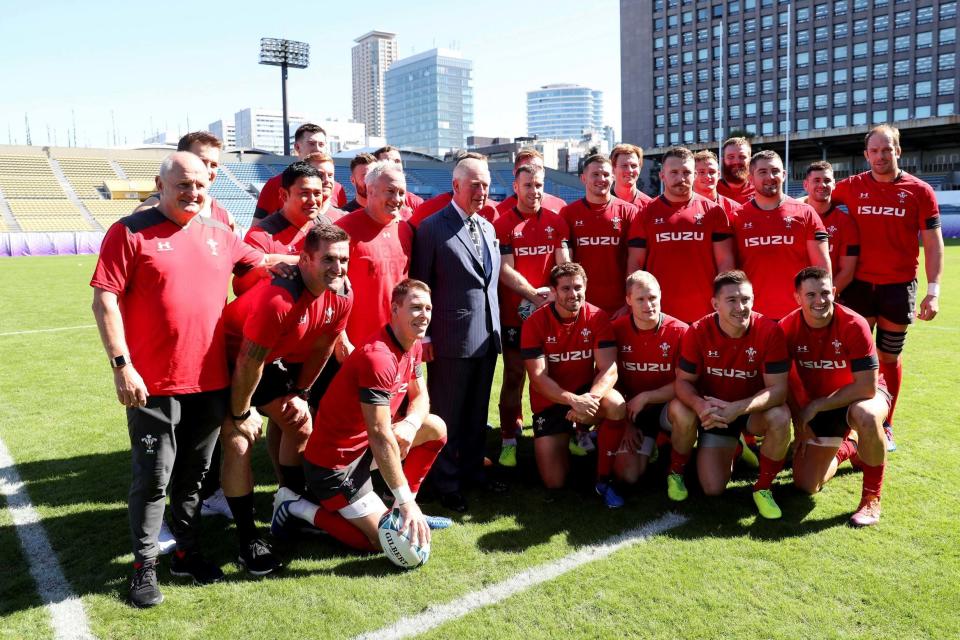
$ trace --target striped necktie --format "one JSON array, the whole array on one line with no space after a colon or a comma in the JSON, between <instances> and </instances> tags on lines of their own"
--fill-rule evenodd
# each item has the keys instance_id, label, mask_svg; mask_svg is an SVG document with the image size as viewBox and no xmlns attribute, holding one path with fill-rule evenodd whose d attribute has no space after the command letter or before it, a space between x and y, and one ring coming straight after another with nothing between
<instances>
[{"instance_id":1,"label":"striped necktie","mask_svg":"<svg viewBox=\"0 0 960 640\"><path fill-rule=\"evenodd\" d=\"M481 240L479 230L473 216L469 216L466 220L470 236L478 255L482 258L483 255L481 245Z\"/></svg>"}]
</instances>

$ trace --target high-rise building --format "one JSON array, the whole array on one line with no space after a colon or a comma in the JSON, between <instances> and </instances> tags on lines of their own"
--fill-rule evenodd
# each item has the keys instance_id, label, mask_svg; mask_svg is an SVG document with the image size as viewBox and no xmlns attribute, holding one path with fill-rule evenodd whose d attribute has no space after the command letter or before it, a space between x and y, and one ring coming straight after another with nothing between
<instances>
[{"instance_id":1,"label":"high-rise building","mask_svg":"<svg viewBox=\"0 0 960 640\"><path fill-rule=\"evenodd\" d=\"M889 122L901 128L935 127L939 119L960 114L960 87L957 80L957 2L932 0L729 0L725 1L621 0L621 67L623 140L646 147L661 148L676 144L714 145L734 131L745 132L767 146L783 145L789 132L791 140L817 142L826 155L826 141L850 138L852 154L870 125Z\"/></svg>"},{"instance_id":2,"label":"high-rise building","mask_svg":"<svg viewBox=\"0 0 960 640\"><path fill-rule=\"evenodd\" d=\"M440 157L448 151L465 147L466 137L473 134L473 96L471 80L472 62L463 58L460 52L444 49L433 49L394 62L385 75L386 117L386 135L388 144Z\"/></svg>"},{"instance_id":3,"label":"high-rise building","mask_svg":"<svg viewBox=\"0 0 960 640\"><path fill-rule=\"evenodd\" d=\"M372 136L383 136L385 128L384 93L384 77L386 72L397 59L398 51L395 33L374 30L356 39L352 51L353 120L366 125L366 134Z\"/></svg>"},{"instance_id":4,"label":"high-rise building","mask_svg":"<svg viewBox=\"0 0 960 640\"><path fill-rule=\"evenodd\" d=\"M578 139L586 132L594 131L603 133L603 92L574 84L551 84L527 92L527 135L545 139Z\"/></svg>"},{"instance_id":5,"label":"high-rise building","mask_svg":"<svg viewBox=\"0 0 960 640\"><path fill-rule=\"evenodd\" d=\"M284 154L283 133L283 112L248 108L235 113L234 117L236 144L236 148L256 148L279 154ZM309 120L303 115L289 114L289 130L291 137L299 126Z\"/></svg>"},{"instance_id":6,"label":"high-rise building","mask_svg":"<svg viewBox=\"0 0 960 640\"><path fill-rule=\"evenodd\" d=\"M236 148L236 132L233 120L221 119L208 124L209 131L218 137L223 143L225 149L231 149Z\"/></svg>"}]
</instances>

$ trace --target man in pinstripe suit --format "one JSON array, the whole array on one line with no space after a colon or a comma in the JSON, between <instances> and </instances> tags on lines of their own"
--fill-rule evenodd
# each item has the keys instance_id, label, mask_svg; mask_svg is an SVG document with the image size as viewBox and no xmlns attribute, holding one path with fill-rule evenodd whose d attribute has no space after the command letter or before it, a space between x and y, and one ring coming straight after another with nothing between
<instances>
[{"instance_id":1,"label":"man in pinstripe suit","mask_svg":"<svg viewBox=\"0 0 960 640\"><path fill-rule=\"evenodd\" d=\"M448 426L448 441L432 469L429 478L430 484L439 493L442 506L461 512L469 507L460 490L463 484L485 483L483 464L488 406L496 360L501 350L500 324L497 291L500 262L499 249L492 225L477 214L486 203L491 178L486 161L470 158L460 162L453 171L454 196L451 204L422 222L416 234L410 276L428 283L433 292L433 317L424 345L424 361L428 362L427 382L433 413L441 417Z\"/></svg>"}]
</instances>

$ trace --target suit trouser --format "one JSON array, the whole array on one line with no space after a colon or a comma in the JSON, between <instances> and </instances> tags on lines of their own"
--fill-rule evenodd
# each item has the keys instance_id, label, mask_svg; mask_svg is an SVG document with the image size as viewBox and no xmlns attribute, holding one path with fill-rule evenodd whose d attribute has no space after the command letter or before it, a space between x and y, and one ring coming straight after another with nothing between
<instances>
[{"instance_id":1,"label":"suit trouser","mask_svg":"<svg viewBox=\"0 0 960 640\"><path fill-rule=\"evenodd\" d=\"M229 390L223 390L173 396L150 396L145 407L126 409L132 457L132 477L128 509L134 555L136 563L158 556L157 541L165 509L165 499L168 486L171 499L169 524L179 549L189 552L198 547L201 484L210 467L211 457L227 408Z\"/></svg>"},{"instance_id":2,"label":"suit trouser","mask_svg":"<svg viewBox=\"0 0 960 640\"><path fill-rule=\"evenodd\" d=\"M459 491L462 483L477 483L485 480L483 462L489 401L498 353L491 348L486 355L474 358L436 358L427 365L427 382L432 412L444 420L447 427L447 444L441 451L428 476L429 484L440 493Z\"/></svg>"}]
</instances>

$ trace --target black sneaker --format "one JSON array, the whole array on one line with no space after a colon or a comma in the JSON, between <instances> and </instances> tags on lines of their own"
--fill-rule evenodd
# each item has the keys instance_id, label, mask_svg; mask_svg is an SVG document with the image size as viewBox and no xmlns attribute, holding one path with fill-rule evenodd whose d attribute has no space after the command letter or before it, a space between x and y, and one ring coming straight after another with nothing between
<instances>
[{"instance_id":1,"label":"black sneaker","mask_svg":"<svg viewBox=\"0 0 960 640\"><path fill-rule=\"evenodd\" d=\"M134 565L134 573L130 580L129 593L129 601L132 606L139 608L149 608L163 603L164 597L158 587L157 572L157 559L150 559L143 562L140 566Z\"/></svg>"},{"instance_id":2,"label":"black sneaker","mask_svg":"<svg viewBox=\"0 0 960 640\"><path fill-rule=\"evenodd\" d=\"M192 577L196 584L203 585L215 583L223 579L224 575L218 566L208 561L199 552L185 553L178 550L171 555L170 571L171 575L182 577Z\"/></svg>"},{"instance_id":3,"label":"black sneaker","mask_svg":"<svg viewBox=\"0 0 960 640\"><path fill-rule=\"evenodd\" d=\"M241 544L237 562L250 574L256 576L265 576L275 572L283 566L268 543L259 538L252 540L246 544Z\"/></svg>"}]
</instances>

